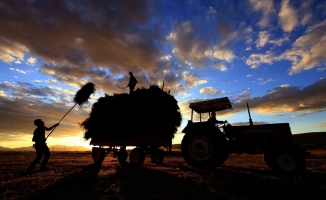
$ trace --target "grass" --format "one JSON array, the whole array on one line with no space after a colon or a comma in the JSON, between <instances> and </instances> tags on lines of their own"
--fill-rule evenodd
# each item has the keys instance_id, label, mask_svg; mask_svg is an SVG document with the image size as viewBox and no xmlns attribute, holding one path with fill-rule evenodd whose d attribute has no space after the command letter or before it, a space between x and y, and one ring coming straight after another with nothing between
<instances>
[{"instance_id":1,"label":"grass","mask_svg":"<svg viewBox=\"0 0 326 200\"><path fill-rule=\"evenodd\" d=\"M135 168L121 168L116 159L109 155L105 158L101 168L94 166L90 152L53 152L48 165L52 170L41 172L37 170L33 174L27 175L23 173L35 156L35 152L0 152L0 199L120 199L192 199L281 199L326 199L326 151L319 151L315 150L307 160L307 171L299 177L280 177L273 174L263 162L261 155L231 154L226 162L221 166L209 171L196 169L186 164L180 154L167 155L162 166L151 163L149 155L146 158L143 167Z\"/></svg>"}]
</instances>

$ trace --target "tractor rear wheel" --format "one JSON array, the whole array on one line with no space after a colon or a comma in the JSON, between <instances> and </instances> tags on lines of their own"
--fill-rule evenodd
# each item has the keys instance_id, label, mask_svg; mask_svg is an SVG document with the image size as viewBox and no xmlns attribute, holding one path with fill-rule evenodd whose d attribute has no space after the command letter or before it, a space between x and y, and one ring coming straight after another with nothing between
<instances>
[{"instance_id":1,"label":"tractor rear wheel","mask_svg":"<svg viewBox=\"0 0 326 200\"><path fill-rule=\"evenodd\" d=\"M198 134L193 133L189 134L189 133L184 136L181 146L183 156L186 162L193 167L205 169L213 168L222 164L227 160L228 156L226 141L225 137L216 133L196 133Z\"/></svg>"}]
</instances>

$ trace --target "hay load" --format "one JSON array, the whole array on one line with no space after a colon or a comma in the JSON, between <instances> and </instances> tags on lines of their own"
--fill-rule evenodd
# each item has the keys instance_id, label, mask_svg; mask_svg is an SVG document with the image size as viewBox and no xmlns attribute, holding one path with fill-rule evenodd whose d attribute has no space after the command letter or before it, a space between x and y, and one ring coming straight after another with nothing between
<instances>
[{"instance_id":1,"label":"hay load","mask_svg":"<svg viewBox=\"0 0 326 200\"><path fill-rule=\"evenodd\" d=\"M107 95L103 97L99 98L97 102L93 104L90 116L81 125L86 131L84 135L85 139L95 138L96 139L107 139L121 137L126 137L139 134L146 132L150 132L154 134L159 134L164 138L169 139L173 138L175 133L180 125L182 119L176 99L173 96L162 90L157 86L150 86L148 89L144 88L135 90L132 95L126 94L114 94L113 96Z\"/></svg>"}]
</instances>

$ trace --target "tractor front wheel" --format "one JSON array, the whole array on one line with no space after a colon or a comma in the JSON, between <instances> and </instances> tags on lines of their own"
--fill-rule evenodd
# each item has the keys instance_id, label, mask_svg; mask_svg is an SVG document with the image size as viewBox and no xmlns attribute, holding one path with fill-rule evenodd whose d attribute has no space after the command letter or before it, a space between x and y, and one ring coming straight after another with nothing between
<instances>
[{"instance_id":1,"label":"tractor front wheel","mask_svg":"<svg viewBox=\"0 0 326 200\"><path fill-rule=\"evenodd\" d=\"M306 168L305 157L304 152L299 149L293 148L286 148L286 149L265 153L264 158L266 164L275 172L282 175L297 175L303 172L304 172L305 168Z\"/></svg>"}]
</instances>

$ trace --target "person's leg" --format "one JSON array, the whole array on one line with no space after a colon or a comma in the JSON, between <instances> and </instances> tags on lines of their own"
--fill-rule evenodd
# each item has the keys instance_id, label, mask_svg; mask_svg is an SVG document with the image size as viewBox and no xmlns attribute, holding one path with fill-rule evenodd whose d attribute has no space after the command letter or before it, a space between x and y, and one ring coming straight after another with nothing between
<instances>
[{"instance_id":1,"label":"person's leg","mask_svg":"<svg viewBox=\"0 0 326 200\"><path fill-rule=\"evenodd\" d=\"M46 166L48 162L49 158L51 154L50 155L50 151L47 145L46 144L43 148L43 152L45 156L42 162L41 166L41 170L45 170L46 168Z\"/></svg>"},{"instance_id":2,"label":"person's leg","mask_svg":"<svg viewBox=\"0 0 326 200\"><path fill-rule=\"evenodd\" d=\"M132 94L134 90L135 86L129 86L130 90L129 94Z\"/></svg>"},{"instance_id":3,"label":"person's leg","mask_svg":"<svg viewBox=\"0 0 326 200\"><path fill-rule=\"evenodd\" d=\"M35 159L33 161L28 168L29 173L30 172L33 171L33 170L38 162L41 160L43 152L42 151L42 150L40 146L35 146L36 153L37 155Z\"/></svg>"}]
</instances>

